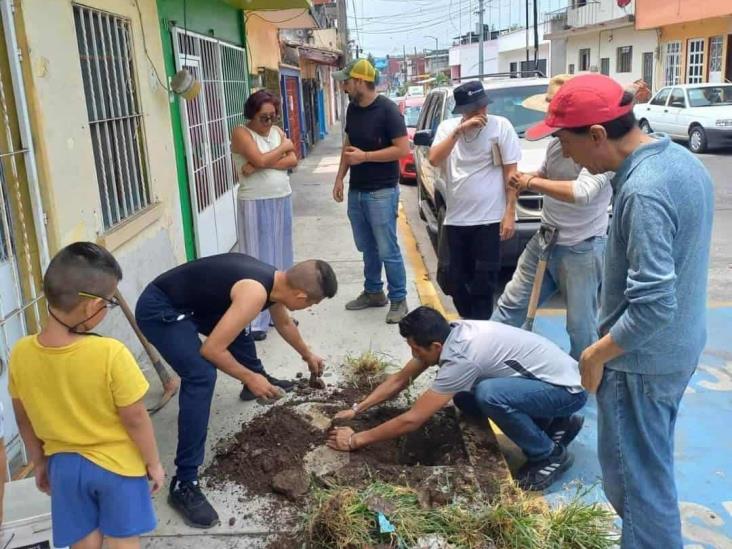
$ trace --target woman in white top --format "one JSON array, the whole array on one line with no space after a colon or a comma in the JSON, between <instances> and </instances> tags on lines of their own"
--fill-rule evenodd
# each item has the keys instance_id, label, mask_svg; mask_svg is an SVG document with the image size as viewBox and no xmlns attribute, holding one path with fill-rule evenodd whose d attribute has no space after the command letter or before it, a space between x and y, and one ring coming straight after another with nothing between
<instances>
[{"instance_id":1,"label":"woman in white top","mask_svg":"<svg viewBox=\"0 0 732 549\"><path fill-rule=\"evenodd\" d=\"M231 148L240 184L238 195L238 222L239 251L261 260L281 270L287 270L293 263L293 257L291 188L287 170L296 166L298 162L293 143L275 123L280 117L280 99L267 90L260 90L249 96L244 107L244 114L248 121L246 125L234 127ZM270 312L264 311L252 322L251 331L255 341L264 339L270 324Z\"/></svg>"}]
</instances>

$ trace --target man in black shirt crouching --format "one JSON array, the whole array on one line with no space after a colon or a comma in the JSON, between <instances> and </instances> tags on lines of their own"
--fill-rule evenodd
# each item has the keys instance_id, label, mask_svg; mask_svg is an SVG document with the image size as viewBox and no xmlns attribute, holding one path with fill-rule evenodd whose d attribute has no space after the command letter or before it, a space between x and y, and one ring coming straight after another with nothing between
<instances>
[{"instance_id":1,"label":"man in black shirt crouching","mask_svg":"<svg viewBox=\"0 0 732 549\"><path fill-rule=\"evenodd\" d=\"M208 529L219 522L218 515L202 493L198 484L198 469L203 462L210 410L218 369L243 383L242 400L250 400L258 397L269 399L278 397L283 389L291 388L293 383L275 379L266 373L259 359L248 326L262 310L269 309L277 331L306 362L311 374L321 377L325 361L309 349L288 311L305 309L335 295L337 288L336 276L329 264L320 260L303 261L283 272L252 257L238 253L228 253L200 259L181 265L162 274L146 287L138 300L135 314L138 325L144 334L181 378L178 424L178 444L175 461L177 471L172 480L168 500L190 526ZM205 334L208 338L202 344L198 334Z\"/></svg>"}]
</instances>

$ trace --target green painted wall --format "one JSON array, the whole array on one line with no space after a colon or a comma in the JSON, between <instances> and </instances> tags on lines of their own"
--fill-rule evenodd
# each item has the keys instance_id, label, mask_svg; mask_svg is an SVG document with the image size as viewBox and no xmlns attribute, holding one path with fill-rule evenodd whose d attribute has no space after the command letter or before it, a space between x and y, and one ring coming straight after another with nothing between
<instances>
[{"instance_id":1,"label":"green painted wall","mask_svg":"<svg viewBox=\"0 0 732 549\"><path fill-rule=\"evenodd\" d=\"M208 35L242 46L244 45L244 29L242 12L226 4L221 0L186 0L186 25L189 30ZM187 259L191 260L196 258L196 254L193 213L187 169L184 137L179 102L183 100L176 97L170 105L172 128L174 142L185 246ZM172 77L175 73L175 59L170 25L173 21L179 26L183 27L183 0L157 0L158 11L166 74Z\"/></svg>"},{"instance_id":2,"label":"green painted wall","mask_svg":"<svg viewBox=\"0 0 732 549\"><path fill-rule=\"evenodd\" d=\"M185 0L187 14L186 23L188 30L215 37L242 46L244 45L244 38L243 19L241 10L233 7L221 0ZM158 11L160 20L175 21L178 26L182 27L184 23L184 0L157 0ZM170 40L168 32L168 41Z\"/></svg>"}]
</instances>

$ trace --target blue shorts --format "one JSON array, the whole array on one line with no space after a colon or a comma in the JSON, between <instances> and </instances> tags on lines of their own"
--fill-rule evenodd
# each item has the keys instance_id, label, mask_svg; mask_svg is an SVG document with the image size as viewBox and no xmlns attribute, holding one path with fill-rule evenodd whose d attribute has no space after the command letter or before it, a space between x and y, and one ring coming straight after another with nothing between
<instances>
[{"instance_id":1,"label":"blue shorts","mask_svg":"<svg viewBox=\"0 0 732 549\"><path fill-rule=\"evenodd\" d=\"M48 470L51 492L53 540L56 547L70 546L98 529L105 536L120 538L132 537L154 530L157 522L152 503L148 481L145 477L129 477L110 472L78 454L72 453L61 453L50 456Z\"/></svg>"}]
</instances>

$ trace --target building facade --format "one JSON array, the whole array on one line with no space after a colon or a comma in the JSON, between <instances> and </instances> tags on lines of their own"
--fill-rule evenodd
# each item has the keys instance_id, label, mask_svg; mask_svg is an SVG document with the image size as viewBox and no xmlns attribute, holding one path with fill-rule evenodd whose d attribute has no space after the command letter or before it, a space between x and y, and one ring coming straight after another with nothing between
<instances>
[{"instance_id":1,"label":"building facade","mask_svg":"<svg viewBox=\"0 0 732 549\"><path fill-rule=\"evenodd\" d=\"M654 69L657 58L658 37L654 30L636 30L635 25L636 0L632 0L621 8L617 0L571 0L569 7L544 15L544 38L551 41L551 74L563 73L598 72L608 75L623 84L629 84L641 78L654 86Z\"/></svg>"},{"instance_id":2,"label":"building facade","mask_svg":"<svg viewBox=\"0 0 732 549\"><path fill-rule=\"evenodd\" d=\"M673 6L661 0L636 0L636 28L644 32L656 32L660 43L659 56L655 68L656 84L655 88L682 83L718 83L732 80L732 2L725 0L688 0Z\"/></svg>"}]
</instances>

